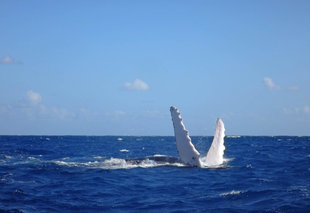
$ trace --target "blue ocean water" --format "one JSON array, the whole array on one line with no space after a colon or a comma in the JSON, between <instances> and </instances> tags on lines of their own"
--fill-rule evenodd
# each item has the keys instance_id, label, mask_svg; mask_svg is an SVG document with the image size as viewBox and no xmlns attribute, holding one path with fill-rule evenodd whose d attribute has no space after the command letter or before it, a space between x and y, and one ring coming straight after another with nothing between
<instances>
[{"instance_id":1,"label":"blue ocean water","mask_svg":"<svg viewBox=\"0 0 310 213\"><path fill-rule=\"evenodd\" d=\"M225 138L225 164L218 168L191 168L176 162L156 162L152 160L152 156L163 156L178 157L173 137L129 137L107 136L101 137L79 136L0 136L0 212L310 212L310 137L254 137L242 136ZM212 141L212 137L192 137L192 141L196 148L201 154L205 155ZM137 159L141 161L126 161L126 159Z\"/></svg>"}]
</instances>

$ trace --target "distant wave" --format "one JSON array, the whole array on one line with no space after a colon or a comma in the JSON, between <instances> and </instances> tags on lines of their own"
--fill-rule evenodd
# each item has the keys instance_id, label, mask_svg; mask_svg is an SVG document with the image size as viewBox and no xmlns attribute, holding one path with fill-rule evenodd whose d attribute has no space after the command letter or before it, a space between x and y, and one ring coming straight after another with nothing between
<instances>
[{"instance_id":1,"label":"distant wave","mask_svg":"<svg viewBox=\"0 0 310 213\"><path fill-rule=\"evenodd\" d=\"M222 193L219 195L223 197L227 196L238 195L242 193L245 193L245 191L231 190L233 191Z\"/></svg>"},{"instance_id":2,"label":"distant wave","mask_svg":"<svg viewBox=\"0 0 310 213\"><path fill-rule=\"evenodd\" d=\"M157 162L154 160L147 158L144 159L138 162L126 159L118 158L114 158L112 157L103 161L95 161L83 163L79 162L56 161L52 161L56 164L61 166L76 167L82 167L102 169L108 170L123 169L144 168L150 168L162 166L163 166L186 167L187 165L180 163L159 162Z\"/></svg>"},{"instance_id":3,"label":"distant wave","mask_svg":"<svg viewBox=\"0 0 310 213\"><path fill-rule=\"evenodd\" d=\"M156 154L155 155L139 159L135 159L113 158L105 159L105 157L100 156L96 156L92 157L93 161L82 162L82 160L74 160L69 157L65 157L60 159L50 160L43 160L39 158L42 156L36 157L31 156L22 158L14 162L14 164L43 164L41 165L53 163L59 166L74 167L82 167L96 169L112 170L119 169L149 168L159 167L163 166L176 167L190 167L182 162L177 158L164 155ZM220 165L214 166L209 166L204 162L204 158L202 158L202 169L224 169L228 168L227 163L233 159L224 159L224 163ZM13 157L6 157L3 163L7 160L11 160ZM124 149L119 152L128 152L129 150ZM87 157L86 159L92 159Z\"/></svg>"}]
</instances>

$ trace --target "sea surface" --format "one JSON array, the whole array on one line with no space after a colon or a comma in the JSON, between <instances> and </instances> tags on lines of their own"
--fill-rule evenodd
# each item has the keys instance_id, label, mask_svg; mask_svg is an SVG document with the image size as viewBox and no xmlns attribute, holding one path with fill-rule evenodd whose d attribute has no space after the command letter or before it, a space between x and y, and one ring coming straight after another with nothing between
<instances>
[{"instance_id":1,"label":"sea surface","mask_svg":"<svg viewBox=\"0 0 310 213\"><path fill-rule=\"evenodd\" d=\"M310 137L271 137L225 136L225 163L217 168L192 168L178 162L162 161L154 161L153 157L178 157L174 137L74 136L0 136L0 213L7 212L145 212L310 212ZM206 155L213 137L191 137L193 143L202 156Z\"/></svg>"}]
</instances>

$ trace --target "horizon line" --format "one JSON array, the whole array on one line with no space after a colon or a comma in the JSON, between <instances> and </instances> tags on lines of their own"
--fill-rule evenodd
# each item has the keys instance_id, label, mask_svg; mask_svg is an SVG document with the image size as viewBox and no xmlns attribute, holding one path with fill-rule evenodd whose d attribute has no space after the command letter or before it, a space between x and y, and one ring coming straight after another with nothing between
<instances>
[{"instance_id":1,"label":"horizon line","mask_svg":"<svg viewBox=\"0 0 310 213\"><path fill-rule=\"evenodd\" d=\"M55 135L49 134L0 134L0 137L7 136L34 136L38 137L47 136L54 136L60 137L60 136L64 137L68 136L75 137L174 137L174 135L99 135L93 134L95 135L91 135L67 134L53 134ZM310 137L310 135L225 135L225 137L233 138L234 137ZM215 137L212 135L192 135L189 137Z\"/></svg>"}]
</instances>

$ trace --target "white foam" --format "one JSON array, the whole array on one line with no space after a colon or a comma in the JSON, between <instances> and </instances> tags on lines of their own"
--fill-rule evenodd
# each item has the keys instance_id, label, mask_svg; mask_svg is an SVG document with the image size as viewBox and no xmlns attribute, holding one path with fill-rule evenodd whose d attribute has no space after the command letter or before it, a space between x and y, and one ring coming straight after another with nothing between
<instances>
[{"instance_id":1,"label":"white foam","mask_svg":"<svg viewBox=\"0 0 310 213\"><path fill-rule=\"evenodd\" d=\"M120 137L116 139L119 141L123 141L123 138Z\"/></svg>"},{"instance_id":2,"label":"white foam","mask_svg":"<svg viewBox=\"0 0 310 213\"><path fill-rule=\"evenodd\" d=\"M34 157L29 157L26 159L31 160L38 160Z\"/></svg>"},{"instance_id":3,"label":"white foam","mask_svg":"<svg viewBox=\"0 0 310 213\"><path fill-rule=\"evenodd\" d=\"M227 138L241 138L241 136L227 136Z\"/></svg>"},{"instance_id":4,"label":"white foam","mask_svg":"<svg viewBox=\"0 0 310 213\"><path fill-rule=\"evenodd\" d=\"M167 155L155 154L154 157L169 157Z\"/></svg>"},{"instance_id":5,"label":"white foam","mask_svg":"<svg viewBox=\"0 0 310 213\"><path fill-rule=\"evenodd\" d=\"M115 158L111 158L104 161L99 163L100 164L92 165L92 166L96 168L107 169L127 169L136 168L137 166L133 164L127 163L125 159Z\"/></svg>"},{"instance_id":6,"label":"white foam","mask_svg":"<svg viewBox=\"0 0 310 213\"><path fill-rule=\"evenodd\" d=\"M202 168L227 168L228 161L229 162L231 161L235 158L223 158L223 163L214 165L215 164L210 164L206 161L206 157L201 157L200 159Z\"/></svg>"},{"instance_id":7,"label":"white foam","mask_svg":"<svg viewBox=\"0 0 310 213\"><path fill-rule=\"evenodd\" d=\"M143 168L151 168L161 166L170 166L183 167L186 165L179 163L175 163L163 162L159 163L153 160L151 160L147 158L138 163L131 162L124 159L116 158L111 158L104 161L97 165L96 164L96 168L107 169L124 169Z\"/></svg>"},{"instance_id":8,"label":"white foam","mask_svg":"<svg viewBox=\"0 0 310 213\"><path fill-rule=\"evenodd\" d=\"M232 191L219 194L221 195L219 196L226 197L224 196L238 195L242 193L244 193L244 191L240 191L232 190Z\"/></svg>"},{"instance_id":9,"label":"white foam","mask_svg":"<svg viewBox=\"0 0 310 213\"><path fill-rule=\"evenodd\" d=\"M52 161L56 164L62 166L74 167L78 167L79 165L80 164L76 162L72 162L58 161Z\"/></svg>"},{"instance_id":10,"label":"white foam","mask_svg":"<svg viewBox=\"0 0 310 213\"><path fill-rule=\"evenodd\" d=\"M146 168L152 168L158 166L158 165L155 161L148 159L143 160L139 165L138 163L139 167Z\"/></svg>"},{"instance_id":11,"label":"white foam","mask_svg":"<svg viewBox=\"0 0 310 213\"><path fill-rule=\"evenodd\" d=\"M60 160L54 161L53 162L59 166L76 167L96 168L108 170L124 169L143 168L150 168L162 166L171 166L180 167L184 167L187 165L180 163L159 162L152 160L151 160L147 158L137 163L134 161L126 161L125 159L117 158L112 158L102 161L91 161L83 163L84 162L69 162Z\"/></svg>"},{"instance_id":12,"label":"white foam","mask_svg":"<svg viewBox=\"0 0 310 213\"><path fill-rule=\"evenodd\" d=\"M129 150L125 149L121 149L120 152L129 152Z\"/></svg>"},{"instance_id":13,"label":"white foam","mask_svg":"<svg viewBox=\"0 0 310 213\"><path fill-rule=\"evenodd\" d=\"M254 167L250 164L248 164L247 163L246 168L252 168Z\"/></svg>"}]
</instances>

